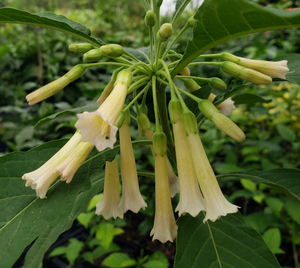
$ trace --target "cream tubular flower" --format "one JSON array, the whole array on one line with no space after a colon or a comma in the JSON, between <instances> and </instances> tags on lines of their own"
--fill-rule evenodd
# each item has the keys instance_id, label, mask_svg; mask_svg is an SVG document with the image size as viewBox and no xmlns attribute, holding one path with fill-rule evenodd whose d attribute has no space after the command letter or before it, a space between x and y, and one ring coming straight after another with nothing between
<instances>
[{"instance_id":1,"label":"cream tubular flower","mask_svg":"<svg viewBox=\"0 0 300 268\"><path fill-rule=\"evenodd\" d=\"M178 193L180 192L180 186L178 177L176 175L168 158L166 156L166 164L168 177L170 192L170 196L173 197ZM153 131L150 126L150 128L145 130L143 133L145 136L147 140L152 140L154 132ZM151 144L150 147L153 154L153 147Z\"/></svg>"},{"instance_id":2,"label":"cream tubular flower","mask_svg":"<svg viewBox=\"0 0 300 268\"><path fill-rule=\"evenodd\" d=\"M176 238L177 234L177 227L172 209L172 206L170 196L168 179L166 167L166 156L157 155L155 158L155 208L156 206L155 214L154 225L149 236L153 236L153 240L158 240L164 243L168 241L172 241Z\"/></svg>"},{"instance_id":3,"label":"cream tubular flower","mask_svg":"<svg viewBox=\"0 0 300 268\"><path fill-rule=\"evenodd\" d=\"M107 148L113 148L113 146L116 141L116 133L118 128L114 125L121 112L127 93L128 88L131 82L132 75L128 70L124 70L119 73L113 90L105 100L101 106L94 112L85 112L82 114L77 114L78 120L74 126L81 131L82 140L86 142L90 142L91 144L95 145L98 151L102 151Z\"/></svg>"},{"instance_id":4,"label":"cream tubular flower","mask_svg":"<svg viewBox=\"0 0 300 268\"><path fill-rule=\"evenodd\" d=\"M134 212L134 213L138 213L141 208L145 209L147 205L143 199L140 192L139 187L137 171L135 161L131 140L129 128L129 124L127 124L125 118L125 121L119 130L120 142L121 169L122 185L122 198L118 208L124 210L124 214L128 209Z\"/></svg>"},{"instance_id":5,"label":"cream tubular flower","mask_svg":"<svg viewBox=\"0 0 300 268\"><path fill-rule=\"evenodd\" d=\"M221 217L226 215L230 213L235 213L238 211L238 207L230 203L224 196L220 188L214 173L210 164L208 160L201 141L198 133L190 133L188 136L188 141L191 152L194 165L199 183L205 200L206 206L206 215L203 222L205 223L208 220L215 221Z\"/></svg>"},{"instance_id":6,"label":"cream tubular flower","mask_svg":"<svg viewBox=\"0 0 300 268\"><path fill-rule=\"evenodd\" d=\"M205 211L204 199L203 198L198 185L197 177L195 172L193 160L191 154L187 137L181 120L179 120L175 123L173 123L173 128L175 143L176 155L180 186L180 200L177 207L175 211L179 211L179 216L183 215L188 212L191 216L196 217L200 211Z\"/></svg>"},{"instance_id":7,"label":"cream tubular flower","mask_svg":"<svg viewBox=\"0 0 300 268\"><path fill-rule=\"evenodd\" d=\"M73 178L74 175L78 169L83 163L86 159L94 147L93 145L92 145L88 142L83 142L81 141L67 158L56 168L55 172L59 174L61 176L61 180L67 182L65 183L70 183Z\"/></svg>"},{"instance_id":8,"label":"cream tubular flower","mask_svg":"<svg viewBox=\"0 0 300 268\"><path fill-rule=\"evenodd\" d=\"M105 175L104 187L103 194L101 201L96 205L96 214L101 215L107 220L112 217L115 219L118 217L122 219L124 214L122 209L119 209L118 206L120 202L119 187L119 176L118 165L116 157L112 162L106 162Z\"/></svg>"},{"instance_id":9,"label":"cream tubular flower","mask_svg":"<svg viewBox=\"0 0 300 268\"><path fill-rule=\"evenodd\" d=\"M24 174L22 177L23 180L27 180L25 186L29 186L36 191L36 195L41 199L46 198L46 194L50 186L59 175L56 171L56 167L61 163L71 154L74 149L81 141L81 137L80 133L76 132L70 140L51 158L43 165L35 171L28 173Z\"/></svg>"},{"instance_id":10,"label":"cream tubular flower","mask_svg":"<svg viewBox=\"0 0 300 268\"><path fill-rule=\"evenodd\" d=\"M276 62L260 60L255 60L239 57L238 57L240 60L238 64L247 68L249 68L258 71L267 75L270 75L278 78L285 79L286 79L286 73L290 71L287 65L287 60L278 61Z\"/></svg>"},{"instance_id":11,"label":"cream tubular flower","mask_svg":"<svg viewBox=\"0 0 300 268\"><path fill-rule=\"evenodd\" d=\"M229 115L234 111L236 107L235 107L234 103L231 98L229 98L227 99L216 107L223 115L227 116ZM215 94L211 93L208 99L211 102L213 102L216 96Z\"/></svg>"},{"instance_id":12,"label":"cream tubular flower","mask_svg":"<svg viewBox=\"0 0 300 268\"><path fill-rule=\"evenodd\" d=\"M74 67L67 73L63 76L56 80L38 89L31 93L26 96L26 100L27 100L29 105L33 105L41 101L46 99L60 91L70 83L77 79L83 75L85 71L85 68L80 65L77 65Z\"/></svg>"}]
</instances>

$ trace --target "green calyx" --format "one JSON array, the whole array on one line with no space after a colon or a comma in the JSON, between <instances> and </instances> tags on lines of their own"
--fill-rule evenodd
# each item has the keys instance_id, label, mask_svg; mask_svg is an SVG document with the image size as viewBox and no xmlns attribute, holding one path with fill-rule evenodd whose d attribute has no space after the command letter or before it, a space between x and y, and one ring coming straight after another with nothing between
<instances>
[{"instance_id":1,"label":"green calyx","mask_svg":"<svg viewBox=\"0 0 300 268\"><path fill-rule=\"evenodd\" d=\"M206 100L201 100L198 104L198 106L202 113L210 120L212 119L214 113L220 113L220 112L210 101Z\"/></svg>"},{"instance_id":2,"label":"green calyx","mask_svg":"<svg viewBox=\"0 0 300 268\"><path fill-rule=\"evenodd\" d=\"M100 47L100 52L101 50L102 54L108 57L118 57L122 56L124 51L122 46L121 46L117 44L109 44Z\"/></svg>"},{"instance_id":3,"label":"green calyx","mask_svg":"<svg viewBox=\"0 0 300 268\"><path fill-rule=\"evenodd\" d=\"M77 79L83 75L85 71L86 67L85 69L82 65L79 64L79 65L74 66L69 72L65 74L66 78L67 76L70 82L71 82Z\"/></svg>"},{"instance_id":4,"label":"green calyx","mask_svg":"<svg viewBox=\"0 0 300 268\"><path fill-rule=\"evenodd\" d=\"M169 103L169 113L171 121L173 124L177 123L180 119L182 115L182 108L179 100L171 100Z\"/></svg>"},{"instance_id":5,"label":"green calyx","mask_svg":"<svg viewBox=\"0 0 300 268\"><path fill-rule=\"evenodd\" d=\"M181 117L187 137L188 136L191 134L196 134L198 133L198 129L197 122L195 115L192 112L188 111L189 112L184 112Z\"/></svg>"},{"instance_id":6,"label":"green calyx","mask_svg":"<svg viewBox=\"0 0 300 268\"><path fill-rule=\"evenodd\" d=\"M167 146L167 141L166 136L165 134L161 132L159 133L155 132L153 136L153 151L155 156L160 155L160 156L164 156L166 154Z\"/></svg>"},{"instance_id":7,"label":"green calyx","mask_svg":"<svg viewBox=\"0 0 300 268\"><path fill-rule=\"evenodd\" d=\"M118 84L119 82L128 86L131 84L132 78L132 73L128 70L123 70L119 72L116 79L114 86L116 86L117 82Z\"/></svg>"}]
</instances>

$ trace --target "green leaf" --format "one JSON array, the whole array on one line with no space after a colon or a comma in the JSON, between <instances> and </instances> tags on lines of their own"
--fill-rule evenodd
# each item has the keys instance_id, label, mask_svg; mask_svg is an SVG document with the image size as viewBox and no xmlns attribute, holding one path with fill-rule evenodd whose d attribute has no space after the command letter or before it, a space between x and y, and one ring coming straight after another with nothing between
<instances>
[{"instance_id":1,"label":"green leaf","mask_svg":"<svg viewBox=\"0 0 300 268\"><path fill-rule=\"evenodd\" d=\"M57 180L48 191L48 199L40 199L36 197L35 191L28 187L25 187L25 181L21 179L22 175L39 167L61 148L67 140L59 140L46 143L31 150L26 152L19 152L8 154L0 158L0 208L0 242L0 267L3 268L11 267L23 251L26 246L35 240L25 259L25 267L37 267L41 261L45 252L56 240L60 234L70 228L73 222L81 212L85 212L91 197L103 189L103 174L102 170L105 160L112 160L115 155L115 150L108 150L98 154L83 164L76 173L70 185Z\"/></svg>"},{"instance_id":2,"label":"green leaf","mask_svg":"<svg viewBox=\"0 0 300 268\"><path fill-rule=\"evenodd\" d=\"M75 261L78 257L82 248L84 243L75 238L70 238L72 239L69 239L70 244L67 247L66 256L68 261L73 265Z\"/></svg>"},{"instance_id":3,"label":"green leaf","mask_svg":"<svg viewBox=\"0 0 300 268\"><path fill-rule=\"evenodd\" d=\"M287 141L292 142L296 139L296 136L294 132L282 124L277 124L276 127L278 132L282 138L283 139Z\"/></svg>"},{"instance_id":4,"label":"green leaf","mask_svg":"<svg viewBox=\"0 0 300 268\"><path fill-rule=\"evenodd\" d=\"M136 261L130 258L127 254L123 253L113 253L103 260L102 265L114 268L126 267L130 267L135 265L136 263Z\"/></svg>"},{"instance_id":5,"label":"green leaf","mask_svg":"<svg viewBox=\"0 0 300 268\"><path fill-rule=\"evenodd\" d=\"M195 218L188 215L180 218L177 222L179 228L177 240L177 252L175 258L175 268L184 268L199 267L203 268L240 267L247 268L260 267L269 268L280 267L275 257L271 252L259 234L245 223L242 216L239 213L231 214L221 218L215 222L207 221L204 225L203 221L205 213L201 213Z\"/></svg>"},{"instance_id":6,"label":"green leaf","mask_svg":"<svg viewBox=\"0 0 300 268\"><path fill-rule=\"evenodd\" d=\"M274 59L274 61L287 60L288 62L288 67L290 70L286 75L286 80L287 80L293 83L300 85L300 55L298 54L285 54Z\"/></svg>"},{"instance_id":7,"label":"green leaf","mask_svg":"<svg viewBox=\"0 0 300 268\"><path fill-rule=\"evenodd\" d=\"M283 202L278 198L272 197L267 197L265 200L266 203L268 207L272 208L271 209L277 217L280 217L283 206ZM297 205L299 206L298 203Z\"/></svg>"},{"instance_id":8,"label":"green leaf","mask_svg":"<svg viewBox=\"0 0 300 268\"><path fill-rule=\"evenodd\" d=\"M285 206L285 208L288 214L293 220L299 224L300 224L300 212L299 214L300 209L300 205L294 202L290 202L292 201L288 202Z\"/></svg>"},{"instance_id":9,"label":"green leaf","mask_svg":"<svg viewBox=\"0 0 300 268\"><path fill-rule=\"evenodd\" d=\"M241 179L241 183L244 188L248 190L253 192L257 190L256 184L250 180L245 179Z\"/></svg>"},{"instance_id":10,"label":"green leaf","mask_svg":"<svg viewBox=\"0 0 300 268\"><path fill-rule=\"evenodd\" d=\"M89 225L89 224L95 215L95 213L93 212L89 212L87 213L81 213L77 218L78 222L82 225L87 229Z\"/></svg>"},{"instance_id":11,"label":"green leaf","mask_svg":"<svg viewBox=\"0 0 300 268\"><path fill-rule=\"evenodd\" d=\"M99 104L97 102L93 102L86 105L58 112L49 116L42 118L44 119L39 120L37 124L36 123L35 128L39 127L44 124L52 120L61 116L80 113L85 111L89 112L94 111L99 108Z\"/></svg>"},{"instance_id":12,"label":"green leaf","mask_svg":"<svg viewBox=\"0 0 300 268\"><path fill-rule=\"evenodd\" d=\"M115 251L119 251L120 249L115 243L111 243L108 249L103 249L105 248L101 245L94 249L92 253L93 255L93 259L99 258L108 253L115 252Z\"/></svg>"},{"instance_id":13,"label":"green leaf","mask_svg":"<svg viewBox=\"0 0 300 268\"><path fill-rule=\"evenodd\" d=\"M85 252L81 255L83 258L83 259L92 264L94 264L94 261L92 252Z\"/></svg>"},{"instance_id":14,"label":"green leaf","mask_svg":"<svg viewBox=\"0 0 300 268\"><path fill-rule=\"evenodd\" d=\"M98 47L105 43L101 40L90 37L91 33L89 29L79 23L69 19L62 15L57 15L53 13L49 12L41 12L32 14L27 12L11 8L0 8L0 23L8 23L23 24L32 25L49 28L69 34L70 34L77 38L81 39L94 45Z\"/></svg>"},{"instance_id":15,"label":"green leaf","mask_svg":"<svg viewBox=\"0 0 300 268\"><path fill-rule=\"evenodd\" d=\"M258 170L251 171L239 172L226 174L217 176L219 179L223 177L229 177L242 178L251 180L255 182L263 183L271 187L273 187L281 191L288 196L292 198L300 204L300 170L294 169L289 169L280 168L264 171L256 171Z\"/></svg>"},{"instance_id":16,"label":"green leaf","mask_svg":"<svg viewBox=\"0 0 300 268\"><path fill-rule=\"evenodd\" d=\"M111 223L105 222L101 222L103 223L99 224L96 230L96 236L100 241L102 246L106 249L108 249L113 240L114 236L114 225Z\"/></svg>"},{"instance_id":17,"label":"green leaf","mask_svg":"<svg viewBox=\"0 0 300 268\"><path fill-rule=\"evenodd\" d=\"M250 226L260 233L264 232L267 227L272 223L268 217L262 212L254 212L244 217L245 222Z\"/></svg>"},{"instance_id":18,"label":"green leaf","mask_svg":"<svg viewBox=\"0 0 300 268\"><path fill-rule=\"evenodd\" d=\"M180 61L172 72L172 76L178 73L181 69L200 55L211 48L228 40L249 34L265 31L286 28L300 27L300 10L294 10L288 11L277 9L264 7L246 0L206 0L200 7L194 17L197 21L194 27L193 34L193 39L189 40L185 53Z\"/></svg>"},{"instance_id":19,"label":"green leaf","mask_svg":"<svg viewBox=\"0 0 300 268\"><path fill-rule=\"evenodd\" d=\"M284 253L284 251L280 249L281 241L281 234L279 229L277 228L270 228L263 234L263 238L268 246L274 254L280 254Z\"/></svg>"},{"instance_id":20,"label":"green leaf","mask_svg":"<svg viewBox=\"0 0 300 268\"><path fill-rule=\"evenodd\" d=\"M232 100L233 100L235 104L245 104L250 105L250 106L255 104L256 103L267 103L271 102L271 100L267 100L257 95L248 93L242 93L244 94L240 94L233 96Z\"/></svg>"},{"instance_id":21,"label":"green leaf","mask_svg":"<svg viewBox=\"0 0 300 268\"><path fill-rule=\"evenodd\" d=\"M67 247L62 246L60 247L55 248L52 252L51 250L51 254L50 252L49 257L52 257L61 255L66 253L67 249Z\"/></svg>"}]
</instances>

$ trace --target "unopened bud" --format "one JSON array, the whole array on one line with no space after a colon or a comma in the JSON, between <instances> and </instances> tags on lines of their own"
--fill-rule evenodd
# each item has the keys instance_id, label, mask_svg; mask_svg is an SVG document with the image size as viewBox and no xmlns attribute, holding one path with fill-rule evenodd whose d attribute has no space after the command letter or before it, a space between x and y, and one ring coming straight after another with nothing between
<instances>
[{"instance_id":1,"label":"unopened bud","mask_svg":"<svg viewBox=\"0 0 300 268\"><path fill-rule=\"evenodd\" d=\"M190 28L191 26L191 28L195 25L196 21L194 18L194 16L193 16L189 18L187 22L189 26Z\"/></svg>"},{"instance_id":2,"label":"unopened bud","mask_svg":"<svg viewBox=\"0 0 300 268\"><path fill-rule=\"evenodd\" d=\"M118 57L122 56L123 52L123 47L117 44L109 44L100 47L100 51L101 51L103 55L110 57Z\"/></svg>"},{"instance_id":3,"label":"unopened bud","mask_svg":"<svg viewBox=\"0 0 300 268\"><path fill-rule=\"evenodd\" d=\"M233 62L237 64L239 63L240 59L236 56L232 54L227 52L222 52L224 53L221 53L220 57L219 57L221 61L228 61Z\"/></svg>"},{"instance_id":4,"label":"unopened bud","mask_svg":"<svg viewBox=\"0 0 300 268\"><path fill-rule=\"evenodd\" d=\"M146 131L151 129L151 124L147 116L143 113L139 113L137 117L137 121L139 128L140 131L142 135L146 132Z\"/></svg>"},{"instance_id":5,"label":"unopened bud","mask_svg":"<svg viewBox=\"0 0 300 268\"><path fill-rule=\"evenodd\" d=\"M159 41L164 42L168 40L172 34L173 32L173 28L171 23L164 23L160 28L158 32L157 33L157 37Z\"/></svg>"},{"instance_id":6,"label":"unopened bud","mask_svg":"<svg viewBox=\"0 0 300 268\"><path fill-rule=\"evenodd\" d=\"M188 67L186 65L179 73L184 76L190 76L190 71Z\"/></svg>"},{"instance_id":7,"label":"unopened bud","mask_svg":"<svg viewBox=\"0 0 300 268\"><path fill-rule=\"evenodd\" d=\"M193 79L187 78L181 78L182 82L183 80L184 85L190 92L194 92L201 88L202 87L198 85Z\"/></svg>"},{"instance_id":8,"label":"unopened bud","mask_svg":"<svg viewBox=\"0 0 300 268\"><path fill-rule=\"evenodd\" d=\"M225 82L222 80L218 78L214 77L212 78L210 78L208 83L212 88L220 90L226 90L227 86Z\"/></svg>"},{"instance_id":9,"label":"unopened bud","mask_svg":"<svg viewBox=\"0 0 300 268\"><path fill-rule=\"evenodd\" d=\"M132 78L132 73L128 70L123 70L118 73L114 86L115 85L120 82L120 83L125 84L128 86L131 84Z\"/></svg>"},{"instance_id":10,"label":"unopened bud","mask_svg":"<svg viewBox=\"0 0 300 268\"><path fill-rule=\"evenodd\" d=\"M196 134L198 133L198 129L197 122L195 115L192 112L188 111L190 112L184 112L182 115L181 119L184 126L185 131L187 136L189 136L191 134Z\"/></svg>"},{"instance_id":11,"label":"unopened bud","mask_svg":"<svg viewBox=\"0 0 300 268\"><path fill-rule=\"evenodd\" d=\"M266 85L271 83L272 82L272 78L257 71L243 67L232 62L227 61L222 63L221 67L224 72L235 77L237 77L246 81L257 84L262 84Z\"/></svg>"},{"instance_id":12,"label":"unopened bud","mask_svg":"<svg viewBox=\"0 0 300 268\"><path fill-rule=\"evenodd\" d=\"M171 121L174 124L178 122L181 118L182 114L182 108L179 100L171 100L169 103L169 113Z\"/></svg>"},{"instance_id":13,"label":"unopened bud","mask_svg":"<svg viewBox=\"0 0 300 268\"><path fill-rule=\"evenodd\" d=\"M159 156L164 156L166 154L167 146L167 142L166 135L163 133L159 133L155 132L153 136L153 150L154 156L161 155Z\"/></svg>"},{"instance_id":14,"label":"unopened bud","mask_svg":"<svg viewBox=\"0 0 300 268\"><path fill-rule=\"evenodd\" d=\"M145 20L145 24L150 28L151 28L155 25L156 21L155 15L153 11L151 10L150 10L146 13Z\"/></svg>"},{"instance_id":15,"label":"unopened bud","mask_svg":"<svg viewBox=\"0 0 300 268\"><path fill-rule=\"evenodd\" d=\"M85 53L90 50L93 49L93 45L92 45L88 43L73 43L75 44L70 44L69 46L69 50L77 53Z\"/></svg>"},{"instance_id":16,"label":"unopened bud","mask_svg":"<svg viewBox=\"0 0 300 268\"><path fill-rule=\"evenodd\" d=\"M103 57L103 55L99 49L93 49L87 52L83 55L83 61L86 62L93 62L100 61Z\"/></svg>"}]
</instances>

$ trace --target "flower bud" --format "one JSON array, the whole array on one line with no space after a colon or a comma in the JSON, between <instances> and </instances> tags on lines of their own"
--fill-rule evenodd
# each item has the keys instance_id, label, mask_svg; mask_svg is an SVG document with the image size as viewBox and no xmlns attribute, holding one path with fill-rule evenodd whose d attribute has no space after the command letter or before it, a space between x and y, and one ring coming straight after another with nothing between
<instances>
[{"instance_id":1,"label":"flower bud","mask_svg":"<svg viewBox=\"0 0 300 268\"><path fill-rule=\"evenodd\" d=\"M219 57L221 61L228 61L238 64L240 60L239 59L238 57L232 54L227 52L222 52L224 53L221 53L220 57Z\"/></svg>"},{"instance_id":2,"label":"flower bud","mask_svg":"<svg viewBox=\"0 0 300 268\"><path fill-rule=\"evenodd\" d=\"M68 72L64 75L64 76L68 78L70 82L72 82L79 78L80 77L84 74L86 68L85 68L81 65L77 65L75 66Z\"/></svg>"},{"instance_id":3,"label":"flower bud","mask_svg":"<svg viewBox=\"0 0 300 268\"><path fill-rule=\"evenodd\" d=\"M73 43L75 44L70 44L69 46L69 50L77 53L85 53L92 49L93 49L93 45L92 45L88 43Z\"/></svg>"},{"instance_id":4,"label":"flower bud","mask_svg":"<svg viewBox=\"0 0 300 268\"><path fill-rule=\"evenodd\" d=\"M122 56L123 52L123 47L117 44L109 44L100 47L100 52L101 50L102 54L108 57L118 57Z\"/></svg>"},{"instance_id":5,"label":"flower bud","mask_svg":"<svg viewBox=\"0 0 300 268\"><path fill-rule=\"evenodd\" d=\"M158 32L157 33L157 37L160 42L164 42L168 40L172 34L173 32L172 24L170 23L164 23L160 28Z\"/></svg>"},{"instance_id":6,"label":"flower bud","mask_svg":"<svg viewBox=\"0 0 300 268\"><path fill-rule=\"evenodd\" d=\"M171 100L169 103L169 113L171 121L174 124L180 120L182 115L182 108L179 100Z\"/></svg>"},{"instance_id":7,"label":"flower bud","mask_svg":"<svg viewBox=\"0 0 300 268\"><path fill-rule=\"evenodd\" d=\"M192 112L188 111L183 113L181 119L184 126L185 131L187 136L189 136L191 134L196 134L198 133L198 129L197 122L195 116Z\"/></svg>"},{"instance_id":8,"label":"flower bud","mask_svg":"<svg viewBox=\"0 0 300 268\"><path fill-rule=\"evenodd\" d=\"M194 92L201 88L202 87L198 85L193 79L187 78L181 78L182 82L183 80L184 85L190 92Z\"/></svg>"},{"instance_id":9,"label":"flower bud","mask_svg":"<svg viewBox=\"0 0 300 268\"><path fill-rule=\"evenodd\" d=\"M189 18L187 22L189 26L190 28L191 26L191 28L195 25L196 21L194 18L194 16L193 16Z\"/></svg>"},{"instance_id":10,"label":"flower bud","mask_svg":"<svg viewBox=\"0 0 300 268\"><path fill-rule=\"evenodd\" d=\"M155 132L153 136L153 150L154 156L161 155L159 156L164 156L166 154L167 146L167 141L166 137L164 133L159 133Z\"/></svg>"},{"instance_id":11,"label":"flower bud","mask_svg":"<svg viewBox=\"0 0 300 268\"><path fill-rule=\"evenodd\" d=\"M156 21L155 15L153 11L151 10L150 10L146 13L145 20L145 24L150 28L151 28L155 25Z\"/></svg>"},{"instance_id":12,"label":"flower bud","mask_svg":"<svg viewBox=\"0 0 300 268\"><path fill-rule=\"evenodd\" d=\"M210 78L208 83L212 88L220 90L226 90L227 86L225 82L224 84L224 81L218 78L214 77L215 78Z\"/></svg>"},{"instance_id":13,"label":"flower bud","mask_svg":"<svg viewBox=\"0 0 300 268\"><path fill-rule=\"evenodd\" d=\"M114 86L116 86L117 82L118 84L119 82L128 86L131 84L132 78L132 73L128 70L123 70L119 72L116 79Z\"/></svg>"},{"instance_id":14,"label":"flower bud","mask_svg":"<svg viewBox=\"0 0 300 268\"><path fill-rule=\"evenodd\" d=\"M141 134L145 133L146 131L151 129L151 124L147 116L143 113L139 113L137 117L137 121Z\"/></svg>"},{"instance_id":15,"label":"flower bud","mask_svg":"<svg viewBox=\"0 0 300 268\"><path fill-rule=\"evenodd\" d=\"M100 61L103 57L103 55L99 49L97 48L98 49L93 49L87 52L83 55L83 61L86 62L93 62Z\"/></svg>"},{"instance_id":16,"label":"flower bud","mask_svg":"<svg viewBox=\"0 0 300 268\"><path fill-rule=\"evenodd\" d=\"M257 84L262 84L266 85L271 83L272 82L272 78L266 75L251 69L246 68L236 64L232 62L227 61L222 63L221 67L224 72L232 76L237 77L246 81Z\"/></svg>"},{"instance_id":17,"label":"flower bud","mask_svg":"<svg viewBox=\"0 0 300 268\"><path fill-rule=\"evenodd\" d=\"M210 120L212 119L213 113L218 112L220 111L214 106L214 104L208 100L203 100L198 103L198 106L202 113Z\"/></svg>"},{"instance_id":18,"label":"flower bud","mask_svg":"<svg viewBox=\"0 0 300 268\"><path fill-rule=\"evenodd\" d=\"M190 76L190 71L188 67L186 65L179 73L184 76Z\"/></svg>"}]
</instances>

